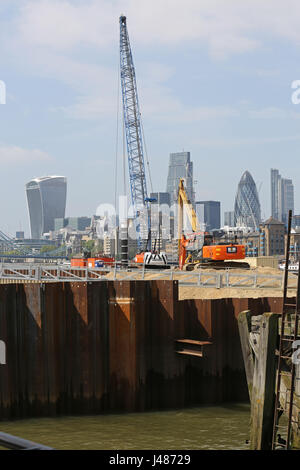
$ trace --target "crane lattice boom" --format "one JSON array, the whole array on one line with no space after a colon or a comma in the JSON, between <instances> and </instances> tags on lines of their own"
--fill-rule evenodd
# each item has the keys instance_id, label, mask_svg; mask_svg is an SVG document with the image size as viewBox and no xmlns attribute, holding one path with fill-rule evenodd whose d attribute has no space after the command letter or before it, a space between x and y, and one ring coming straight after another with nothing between
<instances>
[{"instance_id":1,"label":"crane lattice boom","mask_svg":"<svg viewBox=\"0 0 300 470\"><path fill-rule=\"evenodd\" d=\"M126 136L130 182L132 204L134 208L136 217L143 207L148 207L147 198L147 190L143 149L143 143L141 127L141 122L138 98L135 73L125 16L120 16L120 67L122 94L123 103L124 123ZM138 235L140 245L140 232Z\"/></svg>"}]
</instances>

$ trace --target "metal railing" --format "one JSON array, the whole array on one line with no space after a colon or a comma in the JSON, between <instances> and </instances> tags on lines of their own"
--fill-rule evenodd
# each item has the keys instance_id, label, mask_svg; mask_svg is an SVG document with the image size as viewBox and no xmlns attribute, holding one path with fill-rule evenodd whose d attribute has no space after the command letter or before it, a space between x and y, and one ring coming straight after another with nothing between
<instances>
[{"instance_id":1,"label":"metal railing","mask_svg":"<svg viewBox=\"0 0 300 470\"><path fill-rule=\"evenodd\" d=\"M132 280L173 280L184 286L194 286L210 288L254 288L258 289L263 288L276 288L281 289L283 284L283 274L274 275L253 273L241 273L234 270L227 270L220 272L208 271L204 269L189 272L185 271L178 271L173 269L163 270L151 270L143 268L122 269L118 266L102 268L78 267L73 267L61 265L50 265L32 264L2 263L0 266L0 283L19 281L18 282L88 282L115 280L123 281ZM296 278L290 279L289 288L296 288Z\"/></svg>"},{"instance_id":2,"label":"metal railing","mask_svg":"<svg viewBox=\"0 0 300 470\"><path fill-rule=\"evenodd\" d=\"M5 448L3 449L18 450L54 450L53 448L27 440L11 435L6 433L0 432L0 447Z\"/></svg>"}]
</instances>

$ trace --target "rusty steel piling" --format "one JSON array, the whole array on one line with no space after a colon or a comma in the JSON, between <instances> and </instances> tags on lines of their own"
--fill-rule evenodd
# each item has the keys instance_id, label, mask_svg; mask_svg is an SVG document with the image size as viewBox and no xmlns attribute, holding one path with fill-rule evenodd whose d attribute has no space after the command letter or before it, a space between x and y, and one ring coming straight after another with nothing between
<instances>
[{"instance_id":1,"label":"rusty steel piling","mask_svg":"<svg viewBox=\"0 0 300 470\"><path fill-rule=\"evenodd\" d=\"M68 282L0 285L0 339L6 343L6 365L0 365L0 419L6 419L37 416L54 416L66 414L87 414L114 411L140 411L181 407L202 404L249 400L237 324L237 315L244 310L250 310L258 314L267 311L280 312L282 299L271 298L244 299L178 300L178 282L163 280L139 281ZM178 354L176 345L179 340L193 340L205 344L202 354L194 355L190 352Z\"/></svg>"}]
</instances>

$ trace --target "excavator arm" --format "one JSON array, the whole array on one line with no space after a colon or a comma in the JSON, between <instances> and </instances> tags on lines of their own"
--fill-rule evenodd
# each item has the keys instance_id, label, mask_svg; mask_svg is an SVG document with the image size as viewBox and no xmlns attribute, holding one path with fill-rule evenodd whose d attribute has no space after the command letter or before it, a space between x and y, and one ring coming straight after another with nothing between
<instances>
[{"instance_id":1,"label":"excavator arm","mask_svg":"<svg viewBox=\"0 0 300 470\"><path fill-rule=\"evenodd\" d=\"M187 196L184 186L184 180L182 177L180 180L178 194L178 240L180 240L182 235L183 227L183 206L185 206L190 223L191 223L192 231L195 232L199 229L199 225L196 213L190 201Z\"/></svg>"},{"instance_id":2,"label":"excavator arm","mask_svg":"<svg viewBox=\"0 0 300 470\"><path fill-rule=\"evenodd\" d=\"M186 249L189 244L194 240L186 237L183 233L183 211L184 207L185 207L191 226L193 232L199 231L200 226L197 217L196 213L186 193L184 185L184 179L181 178L179 183L178 196L178 241L179 263L179 268L182 270L186 262ZM205 232L199 232L197 233L203 235Z\"/></svg>"}]
</instances>

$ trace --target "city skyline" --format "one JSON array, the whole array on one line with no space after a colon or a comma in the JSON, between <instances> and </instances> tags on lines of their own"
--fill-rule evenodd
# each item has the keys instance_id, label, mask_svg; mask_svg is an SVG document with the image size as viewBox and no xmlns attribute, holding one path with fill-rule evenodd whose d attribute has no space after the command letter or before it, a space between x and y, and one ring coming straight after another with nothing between
<instances>
[{"instance_id":1,"label":"city skyline","mask_svg":"<svg viewBox=\"0 0 300 470\"><path fill-rule=\"evenodd\" d=\"M93 215L85 216L65 217L66 197L66 178L59 176L47 176L35 178L25 185L26 191L29 218L31 229L31 238L38 238L50 231L57 230L68 226L68 221L73 220L71 227L80 220L90 220ZM246 170L242 175L237 187L234 205L234 211L225 211L222 220L221 215L221 201L194 201L195 207L199 222L206 225L206 230L212 230L228 225L228 218L232 220L230 226L247 226L258 231L259 224L264 221L261 217L261 208L256 185L250 173ZM192 181L193 165L189 152L170 153L169 170L167 181L167 187L171 184L175 189L176 183L182 177L190 182L190 192L193 191ZM277 169L271 169L271 206L274 207L274 173L280 184L276 181L276 187L282 186L280 193L281 200L279 205L282 211L284 207L288 212L289 208L284 205L289 199L289 188L293 187L291 179L282 179ZM150 193L154 206L158 205L163 210L167 208L176 212L177 197L171 202L171 194L167 192ZM284 212L283 211L280 218L271 213L272 217L286 223ZM105 204L99 207L97 213L105 211L109 207ZM128 205L128 218L132 217L131 210ZM183 174L182 166L186 168L187 174ZM63 198L63 203L59 202L60 193ZM115 213L119 218L118 204ZM153 208L153 218L157 210ZM60 186L64 186L62 193ZM110 204L110 209L114 207ZM296 217L300 216L293 213Z\"/></svg>"},{"instance_id":2,"label":"city skyline","mask_svg":"<svg viewBox=\"0 0 300 470\"><path fill-rule=\"evenodd\" d=\"M94 214L100 202L114 203L117 96L118 92L119 30L118 19L121 11L127 16L134 53L137 81L146 142L152 171L153 192L164 191L170 153L188 149L193 157L196 200L221 200L222 212L232 210L236 187L241 174L247 169L252 174L258 187L262 208L262 220L271 214L270 203L269 168L279 168L283 174L292 176L295 189L295 214L300 213L297 192L300 185L297 157L300 140L299 123L300 107L292 103L292 83L300 77L297 17L300 13L300 6L294 3L292 9L275 1L272 6L246 0L241 6L232 1L223 4L189 1L185 7L175 0L171 9L155 0L146 9L140 8L138 1L125 2L117 1L111 6L102 0L81 2L73 0L44 2L2 0L0 10L0 48L2 63L0 80L6 84L6 104L0 104L0 156L2 176L1 198L11 190L10 182L14 180L14 197L7 200L1 209L2 230L10 234L21 228L30 234L23 185L38 174L65 174L69 180L68 215ZM57 20L70 25L57 31ZM121 188L122 175L120 158L118 184ZM251 26L247 5L251 7ZM265 35L257 31L269 31Z\"/></svg>"}]
</instances>

